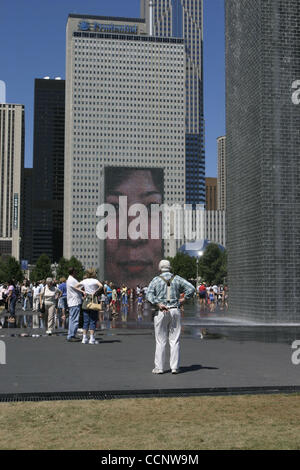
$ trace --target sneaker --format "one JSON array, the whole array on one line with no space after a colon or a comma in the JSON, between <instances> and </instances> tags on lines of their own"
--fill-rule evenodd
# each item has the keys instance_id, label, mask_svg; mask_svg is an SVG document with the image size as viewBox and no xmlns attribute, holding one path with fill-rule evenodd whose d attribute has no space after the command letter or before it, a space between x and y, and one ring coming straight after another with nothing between
<instances>
[{"instance_id":1,"label":"sneaker","mask_svg":"<svg viewBox=\"0 0 300 470\"><path fill-rule=\"evenodd\" d=\"M179 369L173 369L172 372L172 374L178 374L179 373Z\"/></svg>"},{"instance_id":2,"label":"sneaker","mask_svg":"<svg viewBox=\"0 0 300 470\"><path fill-rule=\"evenodd\" d=\"M164 372L165 371L155 368L152 370L153 375L154 374L163 374Z\"/></svg>"},{"instance_id":3,"label":"sneaker","mask_svg":"<svg viewBox=\"0 0 300 470\"><path fill-rule=\"evenodd\" d=\"M79 339L75 337L70 337L72 338L68 338L67 341L70 342L78 342L79 340Z\"/></svg>"},{"instance_id":4,"label":"sneaker","mask_svg":"<svg viewBox=\"0 0 300 470\"><path fill-rule=\"evenodd\" d=\"M82 344L88 344L89 341L87 337L86 337L82 339Z\"/></svg>"},{"instance_id":5,"label":"sneaker","mask_svg":"<svg viewBox=\"0 0 300 470\"><path fill-rule=\"evenodd\" d=\"M94 339L90 338L89 343L90 344L99 344L99 342L97 341L93 338Z\"/></svg>"},{"instance_id":6,"label":"sneaker","mask_svg":"<svg viewBox=\"0 0 300 470\"><path fill-rule=\"evenodd\" d=\"M52 335L52 331L51 330L47 330L46 333L48 335Z\"/></svg>"}]
</instances>

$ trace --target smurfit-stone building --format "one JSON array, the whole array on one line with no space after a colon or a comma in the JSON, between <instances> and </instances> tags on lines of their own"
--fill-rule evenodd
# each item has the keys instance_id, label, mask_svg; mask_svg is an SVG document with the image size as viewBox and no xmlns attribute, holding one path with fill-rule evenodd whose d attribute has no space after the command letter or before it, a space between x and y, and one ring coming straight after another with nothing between
<instances>
[{"instance_id":1,"label":"smurfit-stone building","mask_svg":"<svg viewBox=\"0 0 300 470\"><path fill-rule=\"evenodd\" d=\"M105 173L106 167L115 167L117 173L122 168L154 168L163 170L164 178L163 186L164 202L170 204L185 203L185 56L183 39L177 38L153 37L147 36L145 20L137 18L124 18L69 14L66 35L66 97L64 219L64 257L69 258L73 255L81 261L85 267L99 267L98 274L103 277L103 246L96 235L96 227L99 219L96 215L97 207L104 202ZM166 241L164 245L164 256L175 255L170 242Z\"/></svg>"},{"instance_id":2,"label":"smurfit-stone building","mask_svg":"<svg viewBox=\"0 0 300 470\"><path fill-rule=\"evenodd\" d=\"M292 84L300 78L300 4L298 0L226 0L226 150L228 275L230 298L230 311L232 315L249 320L271 322L300 322L300 176L300 107L292 102Z\"/></svg>"}]
</instances>

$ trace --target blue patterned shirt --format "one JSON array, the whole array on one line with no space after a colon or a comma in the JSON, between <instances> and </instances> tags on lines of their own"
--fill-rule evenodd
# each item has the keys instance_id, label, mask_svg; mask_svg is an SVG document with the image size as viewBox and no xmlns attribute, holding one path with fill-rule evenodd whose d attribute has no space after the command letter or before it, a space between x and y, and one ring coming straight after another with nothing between
<instances>
[{"instance_id":1,"label":"blue patterned shirt","mask_svg":"<svg viewBox=\"0 0 300 470\"><path fill-rule=\"evenodd\" d=\"M181 293L183 293L186 299L193 297L195 290L194 286L183 278L177 275L176 275L171 282L170 295L170 302L167 301L167 283L159 276L155 277L151 282L148 287L146 297L148 301L152 304L160 304L160 303L174 307L179 307L179 298ZM170 280L174 275L169 272L165 272L161 274L166 280Z\"/></svg>"}]
</instances>

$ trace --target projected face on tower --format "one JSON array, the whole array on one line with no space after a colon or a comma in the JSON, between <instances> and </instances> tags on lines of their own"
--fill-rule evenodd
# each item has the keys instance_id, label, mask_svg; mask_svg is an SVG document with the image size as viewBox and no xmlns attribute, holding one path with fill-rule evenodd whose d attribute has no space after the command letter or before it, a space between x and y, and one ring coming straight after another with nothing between
<instances>
[{"instance_id":1,"label":"projected face on tower","mask_svg":"<svg viewBox=\"0 0 300 470\"><path fill-rule=\"evenodd\" d=\"M152 278L157 272L157 267L162 255L161 221L159 221L156 240L151 233L151 204L161 205L163 201L163 169L132 169L120 167L107 167L105 171L105 202L112 205L115 209L116 230L115 237L108 237L105 242L105 277L118 285L124 283L131 288L137 285L147 285ZM128 203L125 205L126 198Z\"/></svg>"}]
</instances>

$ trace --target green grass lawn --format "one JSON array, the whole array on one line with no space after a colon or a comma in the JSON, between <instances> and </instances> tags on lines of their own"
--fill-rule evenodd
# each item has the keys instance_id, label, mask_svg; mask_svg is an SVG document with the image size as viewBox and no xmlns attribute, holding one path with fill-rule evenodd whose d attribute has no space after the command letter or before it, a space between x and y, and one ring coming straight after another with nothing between
<instances>
[{"instance_id":1,"label":"green grass lawn","mask_svg":"<svg viewBox=\"0 0 300 470\"><path fill-rule=\"evenodd\" d=\"M264 395L258 396L210 397L146 399L125 399L105 401L69 401L6 403L0 403L0 449L56 449L135 450L180 450L225 449L300 449L299 425L300 421L300 395Z\"/></svg>"}]
</instances>

